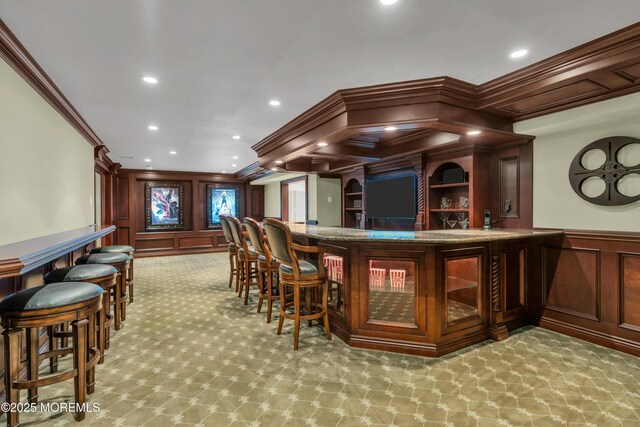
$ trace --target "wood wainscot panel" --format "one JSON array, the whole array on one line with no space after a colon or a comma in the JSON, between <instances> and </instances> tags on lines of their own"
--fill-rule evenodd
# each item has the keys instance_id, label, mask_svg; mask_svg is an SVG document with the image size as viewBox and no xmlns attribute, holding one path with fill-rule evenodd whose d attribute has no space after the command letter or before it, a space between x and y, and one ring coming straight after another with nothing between
<instances>
[{"instance_id":1,"label":"wood wainscot panel","mask_svg":"<svg viewBox=\"0 0 640 427\"><path fill-rule=\"evenodd\" d=\"M129 234L130 232L129 227L118 227L116 235L116 237L118 244L123 245L131 245L131 243L129 239Z\"/></svg>"},{"instance_id":2,"label":"wood wainscot panel","mask_svg":"<svg viewBox=\"0 0 640 427\"><path fill-rule=\"evenodd\" d=\"M136 252L145 252L167 250L174 250L174 240L173 236L166 236L168 237L148 238L136 238L135 243L135 248Z\"/></svg>"},{"instance_id":3,"label":"wood wainscot panel","mask_svg":"<svg viewBox=\"0 0 640 427\"><path fill-rule=\"evenodd\" d=\"M227 251L228 243L223 233L219 233L221 234L215 234L213 237L214 246L220 248L222 248Z\"/></svg>"},{"instance_id":4,"label":"wood wainscot panel","mask_svg":"<svg viewBox=\"0 0 640 427\"><path fill-rule=\"evenodd\" d=\"M620 268L619 272L620 278L620 295L619 299L620 317L620 327L627 328L640 332L640 254L634 254L622 253L620 256Z\"/></svg>"},{"instance_id":5,"label":"wood wainscot panel","mask_svg":"<svg viewBox=\"0 0 640 427\"><path fill-rule=\"evenodd\" d=\"M592 249L544 247L544 270L543 293L545 300L544 304L545 310L550 310L599 322L600 266L600 254L598 250Z\"/></svg>"},{"instance_id":6,"label":"wood wainscot panel","mask_svg":"<svg viewBox=\"0 0 640 427\"><path fill-rule=\"evenodd\" d=\"M129 219L129 180L127 175L123 176L117 176L116 200L116 204L115 208L117 220L125 219Z\"/></svg>"},{"instance_id":7,"label":"wood wainscot panel","mask_svg":"<svg viewBox=\"0 0 640 427\"><path fill-rule=\"evenodd\" d=\"M178 249L206 248L210 248L213 247L213 243L212 243L214 236L210 236L190 237L179 237L178 242Z\"/></svg>"}]
</instances>

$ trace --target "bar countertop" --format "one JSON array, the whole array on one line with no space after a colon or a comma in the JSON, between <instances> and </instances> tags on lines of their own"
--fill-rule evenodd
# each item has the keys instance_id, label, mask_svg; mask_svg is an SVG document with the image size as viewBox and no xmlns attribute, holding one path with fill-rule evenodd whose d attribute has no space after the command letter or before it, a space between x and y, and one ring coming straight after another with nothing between
<instances>
[{"instance_id":1,"label":"bar countertop","mask_svg":"<svg viewBox=\"0 0 640 427\"><path fill-rule=\"evenodd\" d=\"M478 229L461 229L426 231L397 231L369 230L288 223L293 235L321 240L338 241L396 242L403 243L410 242L428 244L456 244L520 239L558 235L562 235L563 231L551 230L513 229L492 229L488 230Z\"/></svg>"}]
</instances>

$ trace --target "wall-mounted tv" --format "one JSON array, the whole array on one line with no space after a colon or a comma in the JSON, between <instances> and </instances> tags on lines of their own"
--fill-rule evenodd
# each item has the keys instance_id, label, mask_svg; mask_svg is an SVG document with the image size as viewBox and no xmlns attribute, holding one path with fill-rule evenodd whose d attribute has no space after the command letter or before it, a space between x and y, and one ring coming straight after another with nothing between
<instances>
[{"instance_id":1,"label":"wall-mounted tv","mask_svg":"<svg viewBox=\"0 0 640 427\"><path fill-rule=\"evenodd\" d=\"M415 219L417 202L416 193L416 179L414 175L405 176L381 179L367 181L365 190L366 198L366 214L368 218Z\"/></svg>"}]
</instances>

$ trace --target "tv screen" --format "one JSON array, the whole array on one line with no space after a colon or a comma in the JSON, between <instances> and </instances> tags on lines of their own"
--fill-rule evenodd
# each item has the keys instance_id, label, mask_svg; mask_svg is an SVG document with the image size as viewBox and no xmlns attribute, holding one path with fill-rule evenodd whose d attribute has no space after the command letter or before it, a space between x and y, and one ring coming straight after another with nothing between
<instances>
[{"instance_id":1,"label":"tv screen","mask_svg":"<svg viewBox=\"0 0 640 427\"><path fill-rule=\"evenodd\" d=\"M408 219L415 219L416 213L416 180L414 176L405 176L401 177L367 181L366 186L366 213L368 218L385 218Z\"/></svg>"}]
</instances>

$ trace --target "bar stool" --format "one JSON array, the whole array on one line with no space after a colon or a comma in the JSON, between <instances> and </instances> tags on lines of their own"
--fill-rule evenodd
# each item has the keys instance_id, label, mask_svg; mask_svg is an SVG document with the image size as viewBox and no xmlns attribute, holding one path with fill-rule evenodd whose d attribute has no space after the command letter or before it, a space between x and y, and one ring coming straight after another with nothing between
<instances>
[{"instance_id":1,"label":"bar stool","mask_svg":"<svg viewBox=\"0 0 640 427\"><path fill-rule=\"evenodd\" d=\"M258 254L257 267L258 267L259 299L257 313L261 311L263 300L267 299L267 323L271 322L272 309L273 301L279 299L279 294L277 291L277 287L273 288L273 279L275 274L277 284L278 271L280 264L274 259L264 236L263 231L258 222L250 218L244 218L244 222L252 245Z\"/></svg>"},{"instance_id":2,"label":"bar stool","mask_svg":"<svg viewBox=\"0 0 640 427\"><path fill-rule=\"evenodd\" d=\"M129 296L129 303L134 303L134 291L133 293L134 285L134 248L130 246L126 245L109 245L111 246L106 246L94 248L89 252L90 254L99 253L124 253L128 255L130 259L130 263L128 273L126 278L126 282L128 286Z\"/></svg>"},{"instance_id":3,"label":"bar stool","mask_svg":"<svg viewBox=\"0 0 640 427\"><path fill-rule=\"evenodd\" d=\"M238 267L239 263L238 258L238 248L235 244L233 238L230 227L225 216L220 216L220 222L222 227L223 233L228 244L229 260L230 265L229 288L231 288L234 277L236 278L236 292L238 292L239 284Z\"/></svg>"},{"instance_id":4,"label":"bar stool","mask_svg":"<svg viewBox=\"0 0 640 427\"><path fill-rule=\"evenodd\" d=\"M118 272L115 290L114 307L114 325L116 331L122 329L122 324L126 319L126 290L125 283L123 278L127 277L127 271L129 267L130 259L128 255L123 253L97 253L79 257L75 262L76 265L95 264L101 264L110 265L116 268Z\"/></svg>"},{"instance_id":5,"label":"bar stool","mask_svg":"<svg viewBox=\"0 0 640 427\"><path fill-rule=\"evenodd\" d=\"M331 335L327 310L328 302L328 286L323 261L323 253L316 246L304 246L293 243L291 232L287 225L278 220L267 218L264 223L264 228L271 247L272 253L280 264L279 271L280 303L280 315L277 335L281 334L283 323L285 318L294 320L294 350L298 350L299 329L301 320L307 320L311 324L311 320L323 319L327 339L332 340ZM296 252L317 253L320 261L316 266L311 262L298 259ZM312 303L310 291L322 287L322 304ZM306 303L306 315L300 315L301 309L300 293L301 289L305 289ZM293 287L293 302L286 302L285 286ZM294 306L294 314L287 313L286 308ZM314 308L319 310L313 314Z\"/></svg>"},{"instance_id":6,"label":"bar stool","mask_svg":"<svg viewBox=\"0 0 640 427\"><path fill-rule=\"evenodd\" d=\"M102 288L92 283L80 283L62 282L39 286L23 290L10 295L0 302L0 315L3 332L5 351L5 391L6 401L10 406L18 404L20 400L20 390L28 389L29 403L37 403L39 387L57 383L73 378L76 409L75 418L78 422L85 418L84 407L86 395L94 392L95 384L95 366L99 358L99 350L96 346L95 316L102 308ZM71 321L73 347L38 354L38 328L56 325ZM73 352L73 369L38 380L38 368L40 360ZM20 379L20 367L22 346L21 339L24 328L27 340L27 380ZM19 425L19 412L7 412L7 425L12 427Z\"/></svg>"},{"instance_id":7,"label":"bar stool","mask_svg":"<svg viewBox=\"0 0 640 427\"><path fill-rule=\"evenodd\" d=\"M100 351L100 355L99 364L104 363L104 358L105 350L109 348L110 336L109 330L110 326L113 322L113 316L110 312L110 304L111 294L115 298L115 291L117 280L117 269L111 265L93 264L70 266L56 269L48 273L44 277L44 282L47 284L58 282L79 282L92 283L100 286L103 290L103 298L102 309L98 315L98 347ZM52 351L56 349L56 339L58 336L55 331L55 326L49 326L47 330L49 341L49 350ZM53 356L50 360L50 372L53 373L57 371L57 366L58 358Z\"/></svg>"},{"instance_id":8,"label":"bar stool","mask_svg":"<svg viewBox=\"0 0 640 427\"><path fill-rule=\"evenodd\" d=\"M243 289L246 289L244 300L244 305L248 305L248 299L250 287L259 285L257 279L258 273L257 268L258 254L254 248L248 245L239 220L232 216L228 216L227 218L235 244L238 248L238 252L239 262L241 266L240 271L240 275L238 297L242 297Z\"/></svg>"}]
</instances>

